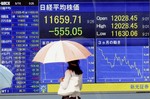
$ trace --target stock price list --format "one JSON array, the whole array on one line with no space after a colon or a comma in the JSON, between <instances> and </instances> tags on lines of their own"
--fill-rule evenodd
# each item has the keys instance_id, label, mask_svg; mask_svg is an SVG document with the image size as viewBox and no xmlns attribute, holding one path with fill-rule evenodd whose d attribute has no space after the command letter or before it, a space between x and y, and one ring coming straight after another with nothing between
<instances>
[{"instance_id":1,"label":"stock price list","mask_svg":"<svg viewBox=\"0 0 150 99\"><path fill-rule=\"evenodd\" d=\"M38 24L39 26L38 19L38 0L28 0L24 1L20 0L1 0L0 3L0 21L1 21L0 25L1 35L0 33L1 39L1 63L5 66L10 70L11 70L14 75L12 82L12 87L10 88L6 88L1 90L1 93L38 93L39 91L39 65L36 63L32 63L32 60L35 55L35 54L39 48L39 42L38 37L39 39L38 28Z\"/></svg>"}]
</instances>

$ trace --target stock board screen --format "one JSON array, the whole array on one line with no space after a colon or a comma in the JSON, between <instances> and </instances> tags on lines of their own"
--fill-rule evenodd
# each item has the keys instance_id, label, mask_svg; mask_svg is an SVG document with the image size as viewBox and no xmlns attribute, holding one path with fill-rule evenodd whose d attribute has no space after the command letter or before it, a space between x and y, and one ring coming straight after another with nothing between
<instances>
[{"instance_id":1,"label":"stock board screen","mask_svg":"<svg viewBox=\"0 0 150 99\"><path fill-rule=\"evenodd\" d=\"M150 91L150 57L149 53L150 41L150 5L149 0L85 0L79 0L62 0L23 0L0 0L0 63L5 66L12 71L14 75L11 88L6 88L1 90L1 94L12 93L46 93L57 92L59 85L58 79L63 76L65 71L67 67L67 63L48 63L44 64L40 63L32 62L33 59L36 54L42 47L51 42L61 40L71 40L80 43L86 47L86 48L93 54L86 59L80 60L80 65L83 72L83 92L127 92Z\"/></svg>"}]
</instances>

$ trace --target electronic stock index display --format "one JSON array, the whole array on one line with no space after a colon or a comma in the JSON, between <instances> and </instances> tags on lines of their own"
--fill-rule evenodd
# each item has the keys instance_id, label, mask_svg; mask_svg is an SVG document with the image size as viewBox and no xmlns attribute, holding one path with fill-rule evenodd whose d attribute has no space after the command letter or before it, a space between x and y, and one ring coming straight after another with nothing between
<instances>
[{"instance_id":1,"label":"electronic stock index display","mask_svg":"<svg viewBox=\"0 0 150 99\"><path fill-rule=\"evenodd\" d=\"M85 0L63 0L0 0L0 36L1 42L0 46L1 58L0 62L5 66L11 70L15 75L13 79L12 87L1 90L1 93L5 94L8 93L46 93L57 92L59 84L58 83L58 79L63 76L67 65L66 63L61 63L53 64L55 63L43 64L31 62L33 58L40 48L49 43L60 39L71 40L78 42L84 45L92 54L89 58L80 61L80 65L83 72L83 82L84 82L82 91L85 92L141 92L150 91L150 64L149 62L150 58L149 51L150 44L149 40L150 32L150 0Z\"/></svg>"}]
</instances>

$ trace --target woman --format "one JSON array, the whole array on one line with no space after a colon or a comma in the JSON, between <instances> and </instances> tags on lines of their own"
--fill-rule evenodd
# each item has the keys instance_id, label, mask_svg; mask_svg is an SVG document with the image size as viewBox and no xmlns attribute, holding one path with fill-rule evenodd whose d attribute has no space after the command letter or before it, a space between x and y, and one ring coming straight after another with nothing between
<instances>
[{"instance_id":1,"label":"woman","mask_svg":"<svg viewBox=\"0 0 150 99\"><path fill-rule=\"evenodd\" d=\"M81 91L82 85L82 73L83 73L79 66L79 60L74 60L76 61L72 61L68 62L68 67L66 71L65 72L65 77L64 78L60 78L61 86L65 89L68 87L69 81L72 76L78 76L79 78L79 86ZM80 96L80 92L75 92L77 93L74 93L68 96L63 96L62 99L81 99Z\"/></svg>"}]
</instances>

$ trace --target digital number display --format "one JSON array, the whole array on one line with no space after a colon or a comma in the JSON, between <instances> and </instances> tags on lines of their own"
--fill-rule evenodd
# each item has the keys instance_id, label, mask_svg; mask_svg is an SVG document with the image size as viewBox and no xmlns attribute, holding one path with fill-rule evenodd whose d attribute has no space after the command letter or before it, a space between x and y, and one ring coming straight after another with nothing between
<instances>
[{"instance_id":1,"label":"digital number display","mask_svg":"<svg viewBox=\"0 0 150 99\"><path fill-rule=\"evenodd\" d=\"M50 93L57 92L59 85L58 79L64 76L64 73L67 67L67 63L48 63L44 64L40 63L32 62L33 59L36 54L42 47L51 42L61 40L71 40L80 43L86 47L92 54L91 56L86 59L80 60L80 65L83 72L83 87L82 92L144 92L150 91L150 29L150 5L149 0L85 0L67 0L63 1L57 0L54 1L50 0L24 0L26 1L18 0L0 0L0 53L1 51L0 59L0 63L5 66L13 72L15 76L13 77L12 86L11 88L6 88L1 90L1 94L12 93Z\"/></svg>"},{"instance_id":2,"label":"digital number display","mask_svg":"<svg viewBox=\"0 0 150 99\"><path fill-rule=\"evenodd\" d=\"M63 38L67 38L82 37L91 38L95 36L96 35L91 32L93 32L92 29L96 27L95 26L94 22L92 23L87 23L87 21L94 19L94 14L92 15L89 13L72 13L74 12L69 13L65 13L65 14L61 12L57 13L53 13L53 12L49 14L46 13L41 11L40 14L41 15L40 18L40 27L43 27L41 28L40 28L40 32L43 32L43 34L40 34L40 38L58 38L62 37ZM85 24L89 24L88 27L85 27ZM45 27L47 28L44 28Z\"/></svg>"}]
</instances>

